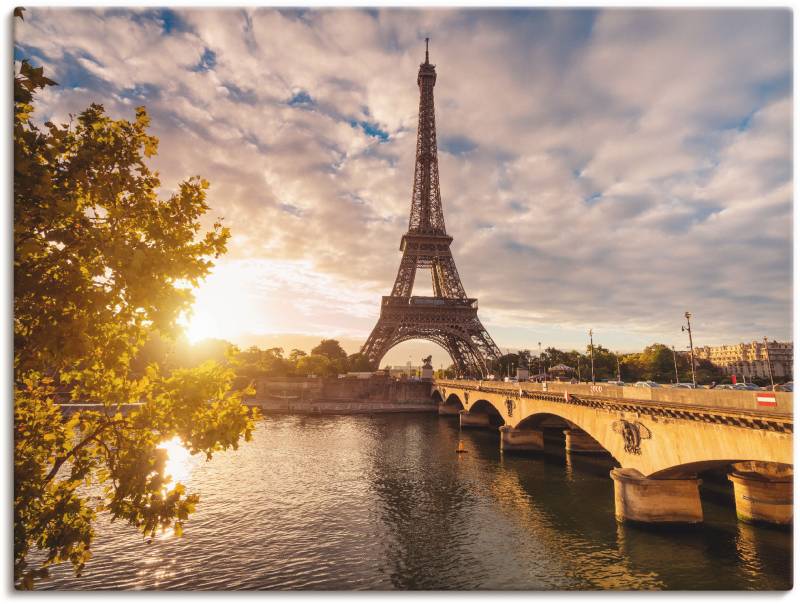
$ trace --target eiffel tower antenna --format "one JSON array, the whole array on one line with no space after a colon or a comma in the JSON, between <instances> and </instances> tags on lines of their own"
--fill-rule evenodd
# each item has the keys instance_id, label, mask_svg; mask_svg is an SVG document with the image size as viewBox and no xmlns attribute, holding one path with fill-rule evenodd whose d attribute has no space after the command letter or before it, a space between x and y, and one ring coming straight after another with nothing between
<instances>
[{"instance_id":1,"label":"eiffel tower antenna","mask_svg":"<svg viewBox=\"0 0 800 604\"><path fill-rule=\"evenodd\" d=\"M436 81L435 66L429 63L429 38L426 38L425 63L420 64L417 81L420 92L419 117L415 169L408 231L401 237L400 250L403 254L391 294L382 298L380 318L360 352L369 359L374 370L378 368L381 360L392 347L406 340L423 339L437 343L449 353L458 372L462 376L483 377L488 374L490 363L500 357L499 350L477 316L477 299L467 297L459 276L450 248L453 238L447 234L444 221L439 180L438 156L433 91ZM417 268L429 269L431 273L433 296L412 296Z\"/></svg>"}]
</instances>

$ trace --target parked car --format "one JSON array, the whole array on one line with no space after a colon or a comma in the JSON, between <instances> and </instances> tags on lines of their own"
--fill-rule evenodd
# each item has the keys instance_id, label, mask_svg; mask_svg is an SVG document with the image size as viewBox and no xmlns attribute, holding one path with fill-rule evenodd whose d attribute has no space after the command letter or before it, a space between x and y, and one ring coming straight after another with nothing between
<instances>
[{"instance_id":1,"label":"parked car","mask_svg":"<svg viewBox=\"0 0 800 604\"><path fill-rule=\"evenodd\" d=\"M696 387L694 384L690 383L677 383L670 385L674 388L691 389L695 389Z\"/></svg>"},{"instance_id":2,"label":"parked car","mask_svg":"<svg viewBox=\"0 0 800 604\"><path fill-rule=\"evenodd\" d=\"M616 386L624 386L626 385L624 381L614 381L610 380L606 383L609 385Z\"/></svg>"},{"instance_id":3,"label":"parked car","mask_svg":"<svg viewBox=\"0 0 800 604\"><path fill-rule=\"evenodd\" d=\"M639 381L634 384L635 387L644 388L653 388L662 387L658 383L651 381Z\"/></svg>"},{"instance_id":4,"label":"parked car","mask_svg":"<svg viewBox=\"0 0 800 604\"><path fill-rule=\"evenodd\" d=\"M731 384L720 384L715 387L715 389L720 390L733 390L735 385Z\"/></svg>"},{"instance_id":5,"label":"parked car","mask_svg":"<svg viewBox=\"0 0 800 604\"><path fill-rule=\"evenodd\" d=\"M780 385L779 385L775 387L775 391L784 392L793 392L793 382L787 382L787 383Z\"/></svg>"},{"instance_id":6,"label":"parked car","mask_svg":"<svg viewBox=\"0 0 800 604\"><path fill-rule=\"evenodd\" d=\"M751 383L738 383L734 384L732 389L740 391L748 391L761 390L761 387Z\"/></svg>"}]
</instances>

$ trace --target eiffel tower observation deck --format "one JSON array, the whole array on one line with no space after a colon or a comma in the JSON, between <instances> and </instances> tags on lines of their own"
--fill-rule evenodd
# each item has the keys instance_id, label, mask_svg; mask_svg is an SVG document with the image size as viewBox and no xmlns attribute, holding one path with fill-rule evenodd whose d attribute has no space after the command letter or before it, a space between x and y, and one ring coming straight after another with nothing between
<instances>
[{"instance_id":1,"label":"eiffel tower observation deck","mask_svg":"<svg viewBox=\"0 0 800 604\"><path fill-rule=\"evenodd\" d=\"M459 374L463 376L482 377L488 375L492 361L500 356L499 350L477 316L477 299L468 297L461 282L450 247L453 239L446 231L441 199L433 91L436 81L436 70L429 60L428 39L426 39L425 62L420 65L417 81L420 92L419 119L414 180L408 231L401 237L400 250L403 254L391 294L382 298L380 318L361 351L376 370L387 352L402 341L421 339L437 343L449 353ZM433 296L412 296L416 272L420 268L430 270Z\"/></svg>"}]
</instances>

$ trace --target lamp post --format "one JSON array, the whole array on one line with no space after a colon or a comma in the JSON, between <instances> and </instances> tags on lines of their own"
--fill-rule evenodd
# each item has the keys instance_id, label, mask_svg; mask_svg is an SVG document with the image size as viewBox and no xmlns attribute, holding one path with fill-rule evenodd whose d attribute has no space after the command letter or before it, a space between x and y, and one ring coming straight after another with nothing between
<instances>
[{"instance_id":1,"label":"lamp post","mask_svg":"<svg viewBox=\"0 0 800 604\"><path fill-rule=\"evenodd\" d=\"M768 346L768 340L766 336L764 338L764 344L767 363L771 385L773 392L775 388L774 379L770 356Z\"/></svg>"},{"instance_id":2,"label":"lamp post","mask_svg":"<svg viewBox=\"0 0 800 604\"><path fill-rule=\"evenodd\" d=\"M675 373L675 383L677 384L679 383L678 368L677 369L676 351L674 345L672 347L674 365Z\"/></svg>"},{"instance_id":3,"label":"lamp post","mask_svg":"<svg viewBox=\"0 0 800 604\"><path fill-rule=\"evenodd\" d=\"M539 348L538 357L539 373L541 377L542 371L542 357L541 342L538 342L538 350Z\"/></svg>"},{"instance_id":4,"label":"lamp post","mask_svg":"<svg viewBox=\"0 0 800 604\"><path fill-rule=\"evenodd\" d=\"M592 384L595 384L594 360L593 357L593 333L592 329L589 330L590 342L590 348L591 370L591 378Z\"/></svg>"},{"instance_id":5,"label":"lamp post","mask_svg":"<svg viewBox=\"0 0 800 604\"><path fill-rule=\"evenodd\" d=\"M689 338L690 358L691 368L692 382L694 387L696 387L695 365L694 352L690 320L692 314L687 310L684 315L687 321L687 325L682 327L682 331L687 331Z\"/></svg>"}]
</instances>

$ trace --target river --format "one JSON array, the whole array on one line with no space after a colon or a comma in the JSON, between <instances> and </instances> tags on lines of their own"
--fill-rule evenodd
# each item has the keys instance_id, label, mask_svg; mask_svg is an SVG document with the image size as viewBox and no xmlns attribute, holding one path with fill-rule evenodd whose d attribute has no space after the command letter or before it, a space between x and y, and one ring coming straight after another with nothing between
<instances>
[{"instance_id":1,"label":"river","mask_svg":"<svg viewBox=\"0 0 800 604\"><path fill-rule=\"evenodd\" d=\"M261 419L252 441L207 462L174 444L169 447L172 474L202 497L181 538L167 532L148 543L132 528L101 515L92 559L79 579L67 564L52 568L51 578L37 582L37 589L381 589L789 589L792 581L792 533L737 522L729 488L724 482L706 482L702 492L706 522L702 526L667 530L621 525L615 522L610 458L567 456L558 441L548 442L545 454L531 457L500 455L496 431L464 431L461 436L466 453L456 454L459 432L456 419L423 414L391 414L370 416L274 416Z\"/></svg>"}]
</instances>

